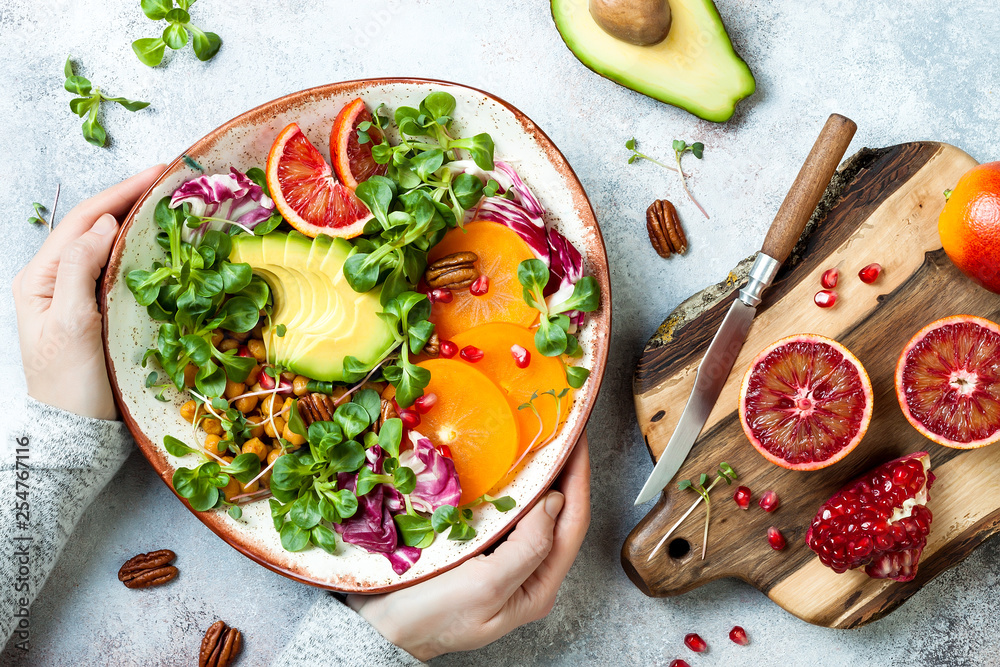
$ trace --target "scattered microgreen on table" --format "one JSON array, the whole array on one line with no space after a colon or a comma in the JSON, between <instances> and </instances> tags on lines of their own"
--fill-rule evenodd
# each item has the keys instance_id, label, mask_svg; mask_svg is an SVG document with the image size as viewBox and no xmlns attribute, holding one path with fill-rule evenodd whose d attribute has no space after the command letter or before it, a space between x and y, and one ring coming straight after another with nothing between
<instances>
[{"instance_id":1,"label":"scattered microgreen on table","mask_svg":"<svg viewBox=\"0 0 1000 667\"><path fill-rule=\"evenodd\" d=\"M46 207L38 202L33 202L32 205L34 212L33 216L29 217L28 222L32 224L46 225L51 231L51 227L49 223L45 218Z\"/></svg>"},{"instance_id":2,"label":"scattered microgreen on table","mask_svg":"<svg viewBox=\"0 0 1000 667\"><path fill-rule=\"evenodd\" d=\"M105 130L98 120L98 115L102 101L118 103L129 111L134 112L149 106L150 102L135 101L120 97L109 97L102 94L99 87L93 85L87 78L73 74L72 58L68 57L64 67L65 78L64 89L79 96L69 102L70 109L80 117L85 119L82 126L82 132L85 139L94 146L103 147L106 143L107 135Z\"/></svg>"},{"instance_id":3,"label":"scattered microgreen on table","mask_svg":"<svg viewBox=\"0 0 1000 667\"><path fill-rule=\"evenodd\" d=\"M689 144L682 140L673 140L672 145L675 155L676 167L670 166L647 155L637 150L637 140L633 137L626 142L625 146L632 153L627 160L630 165L641 158L670 171L678 173L684 192L690 200L704 215L708 219L709 215L691 193L687 186L684 172L681 165L682 156L689 152L699 160L703 158L704 146L701 142Z\"/></svg>"},{"instance_id":4,"label":"scattered microgreen on table","mask_svg":"<svg viewBox=\"0 0 1000 667\"><path fill-rule=\"evenodd\" d=\"M737 473L726 461L719 464L715 479L706 488L709 478L708 474L701 474L697 483L687 479L679 481L678 485L679 490L691 489L695 491L699 496L685 514L665 534L650 553L648 560L652 558L661 546L703 500L706 505L706 513L702 555L702 560L706 558L711 508L710 492L719 482L724 480L728 486L737 479Z\"/></svg>"},{"instance_id":5,"label":"scattered microgreen on table","mask_svg":"<svg viewBox=\"0 0 1000 667\"><path fill-rule=\"evenodd\" d=\"M141 0L141 9L148 18L158 22L164 19L167 23L160 37L136 39L132 44L133 50L141 62L153 68L163 61L166 46L174 50L182 49L190 40L197 58L202 61L208 61L216 55L221 45L221 38L213 32L203 31L191 22L189 10L196 0L176 0L176 8L173 0Z\"/></svg>"}]
</instances>

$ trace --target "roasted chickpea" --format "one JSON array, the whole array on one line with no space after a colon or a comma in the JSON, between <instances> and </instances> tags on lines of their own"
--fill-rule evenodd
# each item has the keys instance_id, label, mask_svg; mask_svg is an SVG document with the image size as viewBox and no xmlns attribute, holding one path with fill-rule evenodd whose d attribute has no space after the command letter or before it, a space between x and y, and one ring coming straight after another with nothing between
<instances>
[{"instance_id":1,"label":"roasted chickpea","mask_svg":"<svg viewBox=\"0 0 1000 667\"><path fill-rule=\"evenodd\" d=\"M266 349L263 341L255 339L250 339L247 343L247 347L252 355L258 363L264 362L266 359Z\"/></svg>"},{"instance_id":2,"label":"roasted chickpea","mask_svg":"<svg viewBox=\"0 0 1000 667\"><path fill-rule=\"evenodd\" d=\"M250 332L238 332L226 331L227 336L241 343L246 342L250 337Z\"/></svg>"},{"instance_id":3,"label":"roasted chickpea","mask_svg":"<svg viewBox=\"0 0 1000 667\"><path fill-rule=\"evenodd\" d=\"M282 437L290 442L292 446L297 448L306 442L306 438L292 431L286 423L282 431Z\"/></svg>"},{"instance_id":4,"label":"roasted chickpea","mask_svg":"<svg viewBox=\"0 0 1000 667\"><path fill-rule=\"evenodd\" d=\"M205 449L216 455L220 455L225 454L228 450L229 441L223 441L219 435L211 434L206 436L205 445Z\"/></svg>"},{"instance_id":5,"label":"roasted chickpea","mask_svg":"<svg viewBox=\"0 0 1000 667\"><path fill-rule=\"evenodd\" d=\"M281 408L282 411L290 411L293 400L291 397L286 397L283 402Z\"/></svg>"},{"instance_id":6,"label":"roasted chickpea","mask_svg":"<svg viewBox=\"0 0 1000 667\"><path fill-rule=\"evenodd\" d=\"M267 464L270 466L275 462L277 458L281 456L285 453L280 446L272 448L267 457Z\"/></svg>"},{"instance_id":7,"label":"roasted chickpea","mask_svg":"<svg viewBox=\"0 0 1000 667\"><path fill-rule=\"evenodd\" d=\"M221 436L224 432L221 424L219 420L211 417L201 421L201 427L208 435L217 435Z\"/></svg>"},{"instance_id":8,"label":"roasted chickpea","mask_svg":"<svg viewBox=\"0 0 1000 667\"><path fill-rule=\"evenodd\" d=\"M263 415L277 414L281 410L282 406L281 399L273 393L264 398L261 404L261 411Z\"/></svg>"},{"instance_id":9,"label":"roasted chickpea","mask_svg":"<svg viewBox=\"0 0 1000 667\"><path fill-rule=\"evenodd\" d=\"M234 406L237 410L246 415L252 412L257 405L259 396L250 396L237 399L234 404Z\"/></svg>"},{"instance_id":10,"label":"roasted chickpea","mask_svg":"<svg viewBox=\"0 0 1000 667\"><path fill-rule=\"evenodd\" d=\"M293 381L296 375L294 372L290 371L284 371L281 375L282 378L289 381L289 382Z\"/></svg>"},{"instance_id":11,"label":"roasted chickpea","mask_svg":"<svg viewBox=\"0 0 1000 667\"><path fill-rule=\"evenodd\" d=\"M194 423L193 422L197 408L197 403L193 400L189 400L182 405L180 409L180 413L181 417L190 423Z\"/></svg>"},{"instance_id":12,"label":"roasted chickpea","mask_svg":"<svg viewBox=\"0 0 1000 667\"><path fill-rule=\"evenodd\" d=\"M281 433L285 427L285 421L280 417L273 417L273 426L271 420L265 421L264 426L265 433L270 437L275 438Z\"/></svg>"},{"instance_id":13,"label":"roasted chickpea","mask_svg":"<svg viewBox=\"0 0 1000 667\"><path fill-rule=\"evenodd\" d=\"M222 488L222 492L226 500L231 502L233 497L241 493L241 488L242 486L234 476L230 476L230 481L226 486Z\"/></svg>"},{"instance_id":14,"label":"roasted chickpea","mask_svg":"<svg viewBox=\"0 0 1000 667\"><path fill-rule=\"evenodd\" d=\"M258 438L262 437L264 434L263 418L260 414L256 414L248 416L248 421L251 425L251 437Z\"/></svg>"},{"instance_id":15,"label":"roasted chickpea","mask_svg":"<svg viewBox=\"0 0 1000 667\"><path fill-rule=\"evenodd\" d=\"M222 331L218 329L213 331L211 338L212 345L218 348L224 338L224 335Z\"/></svg>"},{"instance_id":16,"label":"roasted chickpea","mask_svg":"<svg viewBox=\"0 0 1000 667\"><path fill-rule=\"evenodd\" d=\"M259 340L263 340L263 330L264 324L261 320L251 331L251 338Z\"/></svg>"},{"instance_id":17,"label":"roasted chickpea","mask_svg":"<svg viewBox=\"0 0 1000 667\"><path fill-rule=\"evenodd\" d=\"M260 439L255 437L245 442L242 447L242 453L253 453L262 461L266 459L268 452L268 448Z\"/></svg>"},{"instance_id":18,"label":"roasted chickpea","mask_svg":"<svg viewBox=\"0 0 1000 667\"><path fill-rule=\"evenodd\" d=\"M185 386L189 387L193 387L195 384L195 380L198 370L197 366L192 364L188 364L184 370L184 382Z\"/></svg>"},{"instance_id":19,"label":"roasted chickpea","mask_svg":"<svg viewBox=\"0 0 1000 667\"><path fill-rule=\"evenodd\" d=\"M237 349L240 345L239 341L231 338L225 338L218 347L219 351L225 352L231 350Z\"/></svg>"},{"instance_id":20,"label":"roasted chickpea","mask_svg":"<svg viewBox=\"0 0 1000 667\"><path fill-rule=\"evenodd\" d=\"M252 391L259 391L260 389L258 382L262 369L261 365L257 364L250 371L245 381L245 384L250 387L257 387Z\"/></svg>"},{"instance_id":21,"label":"roasted chickpea","mask_svg":"<svg viewBox=\"0 0 1000 667\"><path fill-rule=\"evenodd\" d=\"M297 396L304 396L308 391L307 386L310 378L297 374L293 381L293 393Z\"/></svg>"},{"instance_id":22,"label":"roasted chickpea","mask_svg":"<svg viewBox=\"0 0 1000 667\"><path fill-rule=\"evenodd\" d=\"M247 386L243 383L234 382L227 379L226 386L224 394L227 399L232 399L244 393Z\"/></svg>"},{"instance_id":23,"label":"roasted chickpea","mask_svg":"<svg viewBox=\"0 0 1000 667\"><path fill-rule=\"evenodd\" d=\"M251 493L256 492L259 488L259 480L254 480L247 485L239 484L241 489L241 493Z\"/></svg>"}]
</instances>

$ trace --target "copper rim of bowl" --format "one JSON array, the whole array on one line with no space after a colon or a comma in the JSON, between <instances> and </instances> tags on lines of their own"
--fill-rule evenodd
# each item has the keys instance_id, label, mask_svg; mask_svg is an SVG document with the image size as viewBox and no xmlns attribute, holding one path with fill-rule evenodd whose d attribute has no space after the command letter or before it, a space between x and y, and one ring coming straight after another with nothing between
<instances>
[{"instance_id":1,"label":"copper rim of bowl","mask_svg":"<svg viewBox=\"0 0 1000 667\"><path fill-rule=\"evenodd\" d=\"M302 572L277 565L240 538L239 531L225 524L221 513L196 511L173 489L171 465L133 418L122 399L108 344L107 298L110 287L116 279L124 247L124 240L138 210L158 185L184 163L184 157L210 150L216 141L230 131L265 114L272 114L276 108L290 108L309 98L322 97L388 84L411 84L462 88L494 101L514 114L526 133L534 137L571 192L576 210L584 225L595 232L597 242L584 250L601 290L600 308L591 314L597 331L594 341L594 365L589 380L592 385L581 411L581 418L571 431L568 441L575 442L582 435L595 404L605 372L610 343L611 321L611 301L610 280L606 248L596 217L582 185L569 163L547 135L521 111L501 98L476 88L442 80L418 78L377 78L344 81L298 91L263 104L226 122L199 140L167 166L163 173L137 201L122 224L115 241L101 281L99 297L102 315L102 336L108 373L114 396L124 421L144 456L167 486L198 519L230 546L257 563L288 578L313 586L338 592L372 594L387 593L414 585L447 571L480 554L505 536L550 488L562 470L574 447L566 447L550 470L539 492L506 521L506 527L473 551L418 578L384 586L366 587L345 580L341 586L313 579Z\"/></svg>"}]
</instances>

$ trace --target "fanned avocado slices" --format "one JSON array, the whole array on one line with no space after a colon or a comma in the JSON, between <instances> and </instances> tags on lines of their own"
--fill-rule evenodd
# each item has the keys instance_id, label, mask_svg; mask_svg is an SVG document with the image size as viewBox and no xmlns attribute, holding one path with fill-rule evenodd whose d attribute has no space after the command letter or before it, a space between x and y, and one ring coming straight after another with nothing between
<instances>
[{"instance_id":1,"label":"fanned avocado slices","mask_svg":"<svg viewBox=\"0 0 1000 667\"><path fill-rule=\"evenodd\" d=\"M590 69L625 86L656 99L682 108L703 119L718 122L726 121L734 114L736 103L755 92L755 80L748 66L735 52L717 9L711 0L669 0L671 23L666 38L657 44L639 46L613 37L601 28L590 13L589 0L551 0L552 14L559 32L572 52Z\"/></svg>"},{"instance_id":2,"label":"fanned avocado slices","mask_svg":"<svg viewBox=\"0 0 1000 667\"><path fill-rule=\"evenodd\" d=\"M287 234L274 232L263 236L240 235L233 238L232 262L246 263L269 284L274 302L271 320L263 333L269 361L309 378L326 381L344 381L343 363L346 356L354 356L366 366L373 367L396 342L394 331L378 314L382 309L379 302L380 287L366 293L357 293L347 283L343 275L343 266L353 247L347 241L325 237L311 239L294 231ZM279 325L284 325L284 336L279 336Z\"/></svg>"}]
</instances>

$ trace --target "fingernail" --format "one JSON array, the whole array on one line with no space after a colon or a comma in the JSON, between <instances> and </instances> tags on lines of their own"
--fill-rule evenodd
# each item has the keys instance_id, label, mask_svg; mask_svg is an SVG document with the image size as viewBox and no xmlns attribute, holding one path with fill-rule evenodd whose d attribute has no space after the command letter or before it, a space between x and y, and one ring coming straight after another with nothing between
<instances>
[{"instance_id":1,"label":"fingernail","mask_svg":"<svg viewBox=\"0 0 1000 667\"><path fill-rule=\"evenodd\" d=\"M114 217L110 214L104 214L98 218L98 219L90 230L97 234L103 236L110 234L116 231L118 226Z\"/></svg>"},{"instance_id":2,"label":"fingernail","mask_svg":"<svg viewBox=\"0 0 1000 667\"><path fill-rule=\"evenodd\" d=\"M565 498L563 494L559 492L551 492L547 497L545 501L545 511L551 518L556 519L563 508Z\"/></svg>"}]
</instances>

